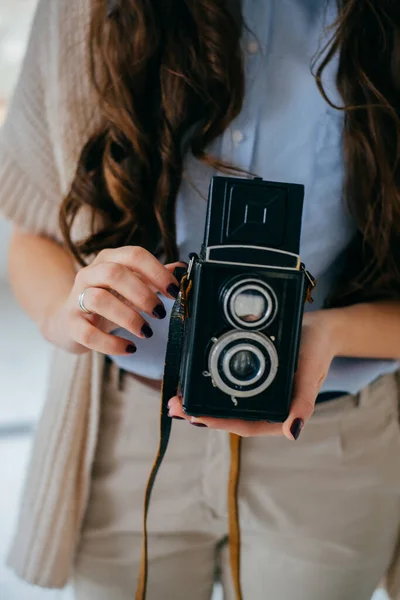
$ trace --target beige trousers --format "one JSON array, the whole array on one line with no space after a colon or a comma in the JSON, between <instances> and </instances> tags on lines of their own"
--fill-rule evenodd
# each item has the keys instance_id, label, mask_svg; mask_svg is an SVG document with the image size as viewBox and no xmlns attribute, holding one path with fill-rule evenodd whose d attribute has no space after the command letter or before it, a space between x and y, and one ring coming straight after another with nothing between
<instances>
[{"instance_id":1,"label":"beige trousers","mask_svg":"<svg viewBox=\"0 0 400 600\"><path fill-rule=\"evenodd\" d=\"M354 397L348 396L319 406L297 442L275 437L243 439L239 498L241 533L241 574L244 600L369 600L391 561L398 536L400 517L400 440L397 403L398 389L394 376L385 376ZM141 550L142 512L144 489L157 449L159 422L159 394L125 374L121 390L118 384L118 368L110 366L105 378L99 439L93 473L92 490L76 561L73 585L77 600L133 600ZM215 578L222 580L225 600L233 600L227 542L227 487L229 460L228 437L226 433L193 427L188 422L174 421L170 444L153 493L149 517L149 565L148 600L209 600Z\"/></svg>"}]
</instances>

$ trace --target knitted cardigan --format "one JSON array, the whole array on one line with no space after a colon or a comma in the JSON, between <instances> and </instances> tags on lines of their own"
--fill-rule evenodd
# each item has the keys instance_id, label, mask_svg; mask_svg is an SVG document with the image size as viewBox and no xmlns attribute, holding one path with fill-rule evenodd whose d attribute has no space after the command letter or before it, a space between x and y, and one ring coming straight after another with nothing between
<instances>
[{"instance_id":1,"label":"knitted cardigan","mask_svg":"<svg viewBox=\"0 0 400 600\"><path fill-rule=\"evenodd\" d=\"M46 236L62 244L58 221L59 206L72 181L82 146L100 123L99 113L91 95L87 70L86 44L91 2L84 0L39 0L19 80L0 134L0 213L25 230ZM103 358L94 352L77 357L56 348L53 352L45 405L36 432L15 534L7 563L25 580L44 587L63 587L67 582L89 493L90 475L97 437ZM83 216L74 231L75 236L87 230Z\"/></svg>"},{"instance_id":2,"label":"knitted cardigan","mask_svg":"<svg viewBox=\"0 0 400 600\"><path fill-rule=\"evenodd\" d=\"M82 146L99 125L100 116L89 85L86 49L90 9L90 0L39 0L26 55L19 80L0 137L0 213L29 232L44 235L62 244L58 221L59 206L72 181ZM68 582L89 494L92 467L98 431L103 358L95 352L78 357L57 349L53 353L46 402L36 433L16 530L7 563L22 579L43 587L62 587ZM400 600L400 547L388 571L387 586L392 600ZM88 220L82 215L74 232L79 235L86 231Z\"/></svg>"}]
</instances>

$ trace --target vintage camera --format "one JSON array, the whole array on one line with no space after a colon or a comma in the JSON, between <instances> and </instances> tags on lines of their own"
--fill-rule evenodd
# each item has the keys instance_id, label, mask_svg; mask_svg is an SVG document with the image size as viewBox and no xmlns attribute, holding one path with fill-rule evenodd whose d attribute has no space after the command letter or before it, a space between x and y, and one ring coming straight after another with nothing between
<instances>
[{"instance_id":1,"label":"vintage camera","mask_svg":"<svg viewBox=\"0 0 400 600\"><path fill-rule=\"evenodd\" d=\"M287 418L292 396L292 384L296 366L306 293L315 282L300 261L299 250L304 189L301 185L264 181L260 178L248 179L218 176L211 178L204 241L199 257L192 254L187 274L183 281L182 300L185 312L182 352L180 359L180 385L183 397L183 409L188 415L282 422Z\"/></svg>"}]
</instances>

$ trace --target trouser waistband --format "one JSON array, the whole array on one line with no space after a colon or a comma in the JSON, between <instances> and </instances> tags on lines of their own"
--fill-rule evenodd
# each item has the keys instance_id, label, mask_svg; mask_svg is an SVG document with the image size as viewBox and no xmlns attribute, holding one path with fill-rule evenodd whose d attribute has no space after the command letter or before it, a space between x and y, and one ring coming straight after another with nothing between
<instances>
[{"instance_id":1,"label":"trouser waistband","mask_svg":"<svg viewBox=\"0 0 400 600\"><path fill-rule=\"evenodd\" d=\"M349 392L343 391L326 391L328 392L323 392L319 394L316 400L316 403L322 403L330 401L341 397L349 394ZM124 369L120 368L119 371L119 376L120 384L122 384L122 380L125 374L134 375L128 371ZM112 359L108 356L105 357L106 364L109 365L113 363ZM143 378L135 376L140 380Z\"/></svg>"}]
</instances>

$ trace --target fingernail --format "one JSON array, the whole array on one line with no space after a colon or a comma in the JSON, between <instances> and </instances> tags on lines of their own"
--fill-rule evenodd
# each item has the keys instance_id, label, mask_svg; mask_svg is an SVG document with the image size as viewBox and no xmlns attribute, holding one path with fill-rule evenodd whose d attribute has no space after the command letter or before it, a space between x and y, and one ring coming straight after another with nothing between
<instances>
[{"instance_id":1,"label":"fingernail","mask_svg":"<svg viewBox=\"0 0 400 600\"><path fill-rule=\"evenodd\" d=\"M193 426L202 427L207 427L207 425L203 423L199 422L194 418L192 418L190 422Z\"/></svg>"},{"instance_id":2,"label":"fingernail","mask_svg":"<svg viewBox=\"0 0 400 600\"><path fill-rule=\"evenodd\" d=\"M178 286L172 283L167 287L167 293L172 296L172 297L177 298L179 293L179 289Z\"/></svg>"},{"instance_id":3,"label":"fingernail","mask_svg":"<svg viewBox=\"0 0 400 600\"><path fill-rule=\"evenodd\" d=\"M154 309L152 315L159 319L164 319L166 316L166 311L163 305L162 304L158 304Z\"/></svg>"},{"instance_id":4,"label":"fingernail","mask_svg":"<svg viewBox=\"0 0 400 600\"><path fill-rule=\"evenodd\" d=\"M299 418L296 418L293 422L290 428L290 431L294 439L296 440L298 439L303 428L304 424L303 420Z\"/></svg>"},{"instance_id":5,"label":"fingernail","mask_svg":"<svg viewBox=\"0 0 400 600\"><path fill-rule=\"evenodd\" d=\"M185 420L184 418L171 414L171 409L169 408L168 413L168 416L173 419L178 420ZM168 402L168 408L169 406L169 404Z\"/></svg>"},{"instance_id":6,"label":"fingernail","mask_svg":"<svg viewBox=\"0 0 400 600\"><path fill-rule=\"evenodd\" d=\"M141 331L142 335L147 339L152 337L153 335L153 331L150 326L146 323L145 323L142 328Z\"/></svg>"},{"instance_id":7,"label":"fingernail","mask_svg":"<svg viewBox=\"0 0 400 600\"><path fill-rule=\"evenodd\" d=\"M181 417L168 414L169 417L175 420L181 420L181 421L185 420L185 419Z\"/></svg>"},{"instance_id":8,"label":"fingernail","mask_svg":"<svg viewBox=\"0 0 400 600\"><path fill-rule=\"evenodd\" d=\"M129 344L126 348L126 352L130 354L136 353L137 349L133 344Z\"/></svg>"}]
</instances>

